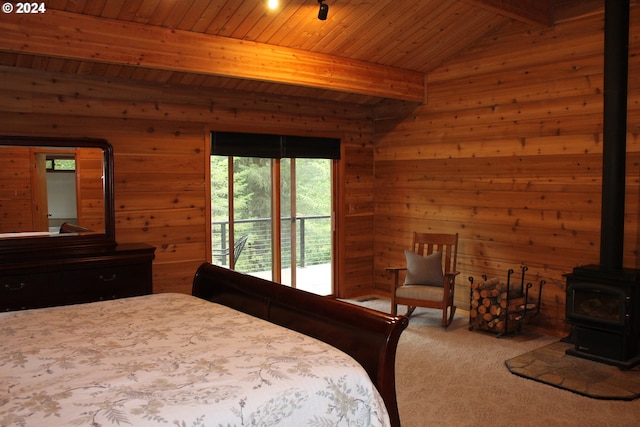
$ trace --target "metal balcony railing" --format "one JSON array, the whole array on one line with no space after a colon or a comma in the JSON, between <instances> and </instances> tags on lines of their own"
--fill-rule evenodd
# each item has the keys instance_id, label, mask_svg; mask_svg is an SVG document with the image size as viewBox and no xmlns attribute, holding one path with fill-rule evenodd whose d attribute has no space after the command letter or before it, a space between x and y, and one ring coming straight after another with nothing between
<instances>
[{"instance_id":1,"label":"metal balcony railing","mask_svg":"<svg viewBox=\"0 0 640 427\"><path fill-rule=\"evenodd\" d=\"M296 220L296 267L331 263L331 215L312 215L312 216L281 217L282 237L282 266L291 265L291 222ZM265 218L234 220L234 236L237 242L242 236L249 235L236 264L236 269L248 273L270 270L272 257L271 250L271 218ZM229 221L212 221L212 259L214 264L229 265L228 251Z\"/></svg>"}]
</instances>

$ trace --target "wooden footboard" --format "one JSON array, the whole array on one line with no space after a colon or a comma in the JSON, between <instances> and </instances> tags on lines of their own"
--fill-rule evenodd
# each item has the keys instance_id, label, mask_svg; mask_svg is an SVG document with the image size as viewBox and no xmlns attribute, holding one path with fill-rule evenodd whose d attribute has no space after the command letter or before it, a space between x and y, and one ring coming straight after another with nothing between
<instances>
[{"instance_id":1,"label":"wooden footboard","mask_svg":"<svg viewBox=\"0 0 640 427\"><path fill-rule=\"evenodd\" d=\"M400 427L395 388L395 354L400 335L409 323L405 316L393 316L303 291L206 263L200 266L195 274L192 292L194 296L224 305L307 335L328 343L350 355L362 365L379 391L386 405L393 426Z\"/></svg>"}]
</instances>

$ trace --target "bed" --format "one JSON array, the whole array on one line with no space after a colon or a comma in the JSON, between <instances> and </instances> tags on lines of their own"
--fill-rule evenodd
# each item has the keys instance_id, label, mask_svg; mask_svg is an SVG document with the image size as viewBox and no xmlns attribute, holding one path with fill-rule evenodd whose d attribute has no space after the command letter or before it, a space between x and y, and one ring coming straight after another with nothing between
<instances>
[{"instance_id":1,"label":"bed","mask_svg":"<svg viewBox=\"0 0 640 427\"><path fill-rule=\"evenodd\" d=\"M394 363L397 343L407 320L300 291L205 263L196 271L192 294L157 294L84 304L0 313L0 425L41 426L174 425L178 426L291 425L400 426L395 391Z\"/></svg>"}]
</instances>

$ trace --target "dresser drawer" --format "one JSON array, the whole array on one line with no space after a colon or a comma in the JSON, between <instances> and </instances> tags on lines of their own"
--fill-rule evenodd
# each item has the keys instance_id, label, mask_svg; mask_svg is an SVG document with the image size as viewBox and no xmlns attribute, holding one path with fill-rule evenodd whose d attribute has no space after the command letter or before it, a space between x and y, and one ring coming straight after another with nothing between
<instances>
[{"instance_id":1,"label":"dresser drawer","mask_svg":"<svg viewBox=\"0 0 640 427\"><path fill-rule=\"evenodd\" d=\"M149 294L152 292L151 286L150 269L148 264L137 264L109 265L99 265L86 269L70 270L63 272L63 285L67 300L72 303L76 303L111 299Z\"/></svg>"},{"instance_id":2,"label":"dresser drawer","mask_svg":"<svg viewBox=\"0 0 640 427\"><path fill-rule=\"evenodd\" d=\"M56 306L151 294L153 290L152 283L152 264L155 248L146 244L130 243L107 248L100 246L95 253L89 248L77 248L77 252L51 254L51 257L43 256L38 258L28 257L12 259L0 259L0 311L7 311Z\"/></svg>"},{"instance_id":3,"label":"dresser drawer","mask_svg":"<svg viewBox=\"0 0 640 427\"><path fill-rule=\"evenodd\" d=\"M62 304L64 300L63 287L60 279L62 275L58 272L51 272L47 273L36 273L30 274L26 273L13 275L4 275L0 277L0 310L4 311L43 307Z\"/></svg>"}]
</instances>

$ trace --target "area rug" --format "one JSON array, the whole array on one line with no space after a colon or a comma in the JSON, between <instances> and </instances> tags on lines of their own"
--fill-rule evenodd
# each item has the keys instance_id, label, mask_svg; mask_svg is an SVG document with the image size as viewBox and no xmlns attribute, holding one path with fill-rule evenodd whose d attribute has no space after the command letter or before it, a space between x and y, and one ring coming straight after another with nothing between
<instances>
[{"instance_id":1,"label":"area rug","mask_svg":"<svg viewBox=\"0 0 640 427\"><path fill-rule=\"evenodd\" d=\"M640 397L640 372L637 368L625 371L621 370L617 367L565 354L566 350L574 345L560 341L507 360L505 363L510 372L516 375L544 383L552 386L597 399L618 400L632 400Z\"/></svg>"}]
</instances>

